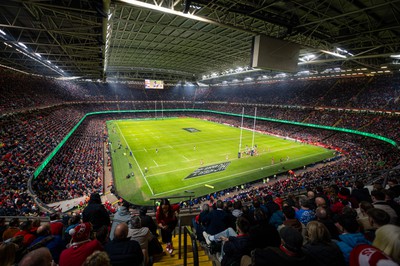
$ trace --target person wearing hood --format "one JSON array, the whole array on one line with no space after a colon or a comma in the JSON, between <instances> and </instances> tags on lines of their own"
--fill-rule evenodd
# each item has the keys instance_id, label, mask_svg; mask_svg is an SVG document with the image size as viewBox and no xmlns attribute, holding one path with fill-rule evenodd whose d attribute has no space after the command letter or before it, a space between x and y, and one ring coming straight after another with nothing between
<instances>
[{"instance_id":1,"label":"person wearing hood","mask_svg":"<svg viewBox=\"0 0 400 266\"><path fill-rule=\"evenodd\" d=\"M358 223L356 219L356 214L347 213L338 217L339 231L343 232L339 236L340 241L334 241L338 246L342 252L347 266L349 263L350 253L356 245L361 244L371 244L359 230L360 228Z\"/></svg>"},{"instance_id":2,"label":"person wearing hood","mask_svg":"<svg viewBox=\"0 0 400 266\"><path fill-rule=\"evenodd\" d=\"M99 193L92 193L89 200L88 204L82 213L82 220L84 223L89 222L93 225L93 231L97 232L102 226L107 226L107 228L110 224L110 217L107 211L102 203Z\"/></svg>"},{"instance_id":3,"label":"person wearing hood","mask_svg":"<svg viewBox=\"0 0 400 266\"><path fill-rule=\"evenodd\" d=\"M125 201L124 201L120 207L119 205L119 207L113 218L113 221L111 227L109 236L110 240L113 240L114 236L115 230L118 224L124 222L128 224L131 219L131 214L129 210L129 203Z\"/></svg>"}]
</instances>

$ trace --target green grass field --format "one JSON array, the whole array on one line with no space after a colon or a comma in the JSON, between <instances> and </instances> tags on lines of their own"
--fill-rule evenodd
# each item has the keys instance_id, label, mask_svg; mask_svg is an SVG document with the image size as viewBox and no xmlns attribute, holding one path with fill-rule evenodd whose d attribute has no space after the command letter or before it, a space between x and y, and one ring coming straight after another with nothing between
<instances>
[{"instance_id":1,"label":"green grass field","mask_svg":"<svg viewBox=\"0 0 400 266\"><path fill-rule=\"evenodd\" d=\"M282 139L277 137L253 132L249 130L243 130L230 126L193 118L169 118L154 120L116 120L106 122L112 147L111 151L116 189L119 195L132 203L142 205L152 205L150 198L156 198L185 195L186 191L193 191L195 196L199 196L273 175L329 158L333 157L333 152L323 148ZM246 146L251 147L253 143L257 146L257 156L244 155L238 160L238 153L241 133L241 151L245 151ZM126 178L129 173L134 173L134 177ZM188 178L191 174L195 175Z\"/></svg>"}]
</instances>

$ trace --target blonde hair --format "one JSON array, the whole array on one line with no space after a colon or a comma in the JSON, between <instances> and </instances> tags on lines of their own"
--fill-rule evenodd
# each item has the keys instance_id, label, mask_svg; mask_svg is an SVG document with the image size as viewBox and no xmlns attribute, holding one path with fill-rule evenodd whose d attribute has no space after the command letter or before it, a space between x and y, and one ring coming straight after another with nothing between
<instances>
[{"instance_id":1,"label":"blonde hair","mask_svg":"<svg viewBox=\"0 0 400 266\"><path fill-rule=\"evenodd\" d=\"M396 262L400 264L400 227L395 225L389 224L388 224L381 227L376 230L376 236L374 241L373 242L373 246L377 247L378 248L393 259Z\"/></svg>"},{"instance_id":2,"label":"blonde hair","mask_svg":"<svg viewBox=\"0 0 400 266\"><path fill-rule=\"evenodd\" d=\"M328 243L331 242L331 237L329 232L326 226L323 224L317 221L311 221L306 225L308 240L311 243L324 242Z\"/></svg>"},{"instance_id":3,"label":"blonde hair","mask_svg":"<svg viewBox=\"0 0 400 266\"><path fill-rule=\"evenodd\" d=\"M87 258L83 264L82 266L111 266L111 264L110 259L107 253L103 251L95 251L89 256Z\"/></svg>"}]
</instances>

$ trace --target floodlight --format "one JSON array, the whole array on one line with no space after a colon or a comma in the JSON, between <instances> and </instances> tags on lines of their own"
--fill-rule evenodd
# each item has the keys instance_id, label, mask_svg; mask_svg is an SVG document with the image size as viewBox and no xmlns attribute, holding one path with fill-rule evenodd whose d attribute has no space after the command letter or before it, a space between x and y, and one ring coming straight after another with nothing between
<instances>
[{"instance_id":1,"label":"floodlight","mask_svg":"<svg viewBox=\"0 0 400 266\"><path fill-rule=\"evenodd\" d=\"M348 58L344 55L342 55L337 53L324 50L320 50L321 52L332 55L337 57L344 58Z\"/></svg>"},{"instance_id":2,"label":"floodlight","mask_svg":"<svg viewBox=\"0 0 400 266\"><path fill-rule=\"evenodd\" d=\"M17 42L19 43L17 44L25 49L27 49L27 46L21 42Z\"/></svg>"}]
</instances>

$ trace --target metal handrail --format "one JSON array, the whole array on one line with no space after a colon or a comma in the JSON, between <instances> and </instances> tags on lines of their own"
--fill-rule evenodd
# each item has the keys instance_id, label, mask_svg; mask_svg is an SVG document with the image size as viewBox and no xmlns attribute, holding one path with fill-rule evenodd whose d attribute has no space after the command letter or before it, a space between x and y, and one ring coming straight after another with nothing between
<instances>
[{"instance_id":1,"label":"metal handrail","mask_svg":"<svg viewBox=\"0 0 400 266\"><path fill-rule=\"evenodd\" d=\"M189 226L185 226L184 229L184 256L183 260L184 262L184 266L187 266L187 256L188 250L187 239L187 235L189 235L191 239L192 244L193 260L193 265L195 266L199 266L199 263L198 250L196 237L192 230Z\"/></svg>"},{"instance_id":2,"label":"metal handrail","mask_svg":"<svg viewBox=\"0 0 400 266\"><path fill-rule=\"evenodd\" d=\"M186 189L185 193L189 193L193 195L172 196L164 197L150 198L150 200L153 200L153 206L155 206L155 209L157 205L156 204L157 201L167 198L170 200L171 199L188 199L190 202L194 197L195 199L195 196L192 191L187 191ZM189 205L189 211L191 214L192 210L192 206Z\"/></svg>"}]
</instances>

